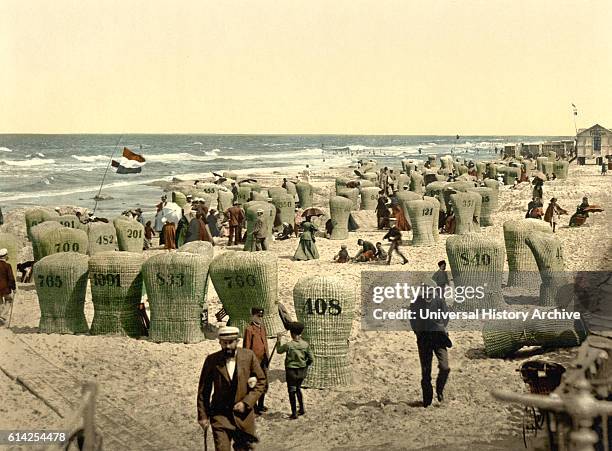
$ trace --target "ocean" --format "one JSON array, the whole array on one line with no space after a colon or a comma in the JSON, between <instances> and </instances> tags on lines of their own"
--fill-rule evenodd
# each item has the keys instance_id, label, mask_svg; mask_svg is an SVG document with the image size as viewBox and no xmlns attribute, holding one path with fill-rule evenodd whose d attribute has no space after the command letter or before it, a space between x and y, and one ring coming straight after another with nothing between
<instances>
[{"instance_id":1,"label":"ocean","mask_svg":"<svg viewBox=\"0 0 612 451\"><path fill-rule=\"evenodd\" d=\"M140 174L118 174L108 170L102 193L113 198L98 203L96 215L113 217L125 209L140 207L146 212L151 212L160 197L161 189L148 183L163 180L204 178L214 172L230 170L245 174L250 172L267 173L301 169L308 163L315 174L317 169L352 165L364 157L379 160L381 164L399 167L401 158L425 158L429 154L447 154L453 149L455 154L464 154L474 159L492 158L492 150L509 143L572 139L567 136L469 136L462 137L448 136L269 135L20 135L0 134L0 208L5 212L15 208L33 206L77 205L91 209L112 152L119 157L124 146L144 156L147 162ZM346 147L350 148L350 153L332 150Z\"/></svg>"}]
</instances>

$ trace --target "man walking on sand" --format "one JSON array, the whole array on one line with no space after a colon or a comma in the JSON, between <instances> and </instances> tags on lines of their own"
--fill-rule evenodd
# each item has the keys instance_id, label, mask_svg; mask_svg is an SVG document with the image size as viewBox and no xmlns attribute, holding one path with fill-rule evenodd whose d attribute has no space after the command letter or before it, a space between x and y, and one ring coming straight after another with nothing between
<instances>
[{"instance_id":1,"label":"man walking on sand","mask_svg":"<svg viewBox=\"0 0 612 451\"><path fill-rule=\"evenodd\" d=\"M228 218L229 230L229 237L228 246L235 244L240 244L242 240L242 225L245 218L243 209L240 207L239 203L235 201L231 207L225 213Z\"/></svg>"},{"instance_id":2,"label":"man walking on sand","mask_svg":"<svg viewBox=\"0 0 612 451\"><path fill-rule=\"evenodd\" d=\"M2 326L8 321L13 305L13 294L16 289L16 285L11 265L6 261L8 257L8 250L4 248L0 250L0 326Z\"/></svg>"},{"instance_id":3,"label":"man walking on sand","mask_svg":"<svg viewBox=\"0 0 612 451\"><path fill-rule=\"evenodd\" d=\"M269 352L266 328L262 323L264 315L264 309L260 307L253 307L251 310L251 323L245 328L243 342L243 348L248 349L254 352L262 369L267 376L267 371L269 364ZM264 406L265 398L265 394L268 389L268 384L266 379L266 386L264 392L260 397L255 408L255 413L258 415L269 410Z\"/></svg>"},{"instance_id":4,"label":"man walking on sand","mask_svg":"<svg viewBox=\"0 0 612 451\"><path fill-rule=\"evenodd\" d=\"M199 382L197 400L197 414L198 422L205 431L211 425L216 451L230 451L232 440L234 451L242 451L254 449L254 445L258 440L256 434L254 408L265 387L266 377L254 353L249 349L237 348L239 333L239 328L226 326L219 329L218 336L221 350L207 356L202 369ZM253 376L257 381L251 387L248 380Z\"/></svg>"}]
</instances>

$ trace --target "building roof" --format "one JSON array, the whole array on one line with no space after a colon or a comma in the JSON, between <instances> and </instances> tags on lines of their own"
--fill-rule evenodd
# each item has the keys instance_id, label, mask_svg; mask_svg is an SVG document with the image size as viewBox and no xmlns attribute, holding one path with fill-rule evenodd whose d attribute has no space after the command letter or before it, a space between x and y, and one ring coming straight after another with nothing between
<instances>
[{"instance_id":1,"label":"building roof","mask_svg":"<svg viewBox=\"0 0 612 451\"><path fill-rule=\"evenodd\" d=\"M596 124L586 129L579 129L577 135L580 136L578 135L583 135L590 134L591 131L598 130L607 134L612 134L612 130L606 128L598 124Z\"/></svg>"}]
</instances>

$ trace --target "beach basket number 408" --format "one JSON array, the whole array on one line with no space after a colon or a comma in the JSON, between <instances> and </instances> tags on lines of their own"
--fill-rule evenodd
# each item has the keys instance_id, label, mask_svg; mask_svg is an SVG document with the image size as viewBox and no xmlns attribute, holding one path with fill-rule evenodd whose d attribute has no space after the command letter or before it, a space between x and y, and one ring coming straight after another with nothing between
<instances>
[{"instance_id":1,"label":"beach basket number 408","mask_svg":"<svg viewBox=\"0 0 612 451\"><path fill-rule=\"evenodd\" d=\"M306 314L311 315L317 314L320 315L324 315L326 312L333 316L339 315L342 311L342 307L337 299L329 299L317 298L313 300L312 298L307 298L305 304Z\"/></svg>"}]
</instances>

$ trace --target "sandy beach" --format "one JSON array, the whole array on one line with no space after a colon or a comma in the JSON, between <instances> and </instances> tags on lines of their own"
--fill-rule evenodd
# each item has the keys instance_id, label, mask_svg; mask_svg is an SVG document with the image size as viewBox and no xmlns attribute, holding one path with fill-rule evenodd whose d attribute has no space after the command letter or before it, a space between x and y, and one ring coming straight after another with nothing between
<instances>
[{"instance_id":1,"label":"sandy beach","mask_svg":"<svg viewBox=\"0 0 612 451\"><path fill-rule=\"evenodd\" d=\"M560 349L542 354L536 349L524 349L511 359L488 359L484 354L481 331L451 332L454 347L449 350L451 370L444 403L425 409L421 408L420 370L415 337L412 332L368 332L361 329L360 308L358 304L349 343L353 382L350 386L329 390L306 389L305 396L307 414L296 421L287 421L289 412L282 357L274 356L270 373L270 388L266 398L269 411L256 420L261 450L449 449L520 449L522 408L493 401L489 391L495 388L524 391L524 385L516 371L522 362L535 356L562 363L570 361L576 349ZM196 392L200 370L205 357L220 348L214 338L197 344L154 343L145 339L83 335L79 336L38 334L37 328L40 314L34 284L19 284L10 329L0 329L0 365L12 376L37 389L50 405L45 403L0 371L0 429L60 429L68 422L79 399L80 383L94 380L100 387L97 418L107 449L202 450L202 432L196 421ZM351 233L345 241L316 240L321 259L299 263L291 260L299 240L274 241L269 251L278 257L278 298L294 315L292 290L297 280L307 274L336 274L358 285L361 270L434 271L438 260L446 259L445 234L433 247L402 247L410 262L403 267L396 256L392 266L373 264L336 264L331 261L343 243L354 256L358 238L379 242L384 234L372 228ZM567 271L612 269L610 252L612 216L607 211L590 216L585 227L567 228L569 216L563 216L556 235L562 241ZM607 209L612 203L609 177L600 176L598 166L570 166L570 178L544 183L545 207L552 196L571 214L584 196ZM515 190L501 188L499 210L492 215L495 226L480 229L483 235L503 242L502 221L523 218L532 193L530 184L523 183ZM27 242L23 208L7 213L1 231L16 234L23 248L19 261L31 260L31 244ZM315 204L325 209L337 175L349 174L348 168L314 173ZM210 319L222 307L211 283L208 298ZM276 174L254 175L263 186L279 186L282 178ZM89 322L94 314L89 291L85 308ZM374 212L362 213L365 223L375 224ZM228 251L224 240L215 249L215 255ZM148 256L165 251L156 249L144 252ZM404 232L404 238L410 239L411 232Z\"/></svg>"}]
</instances>

